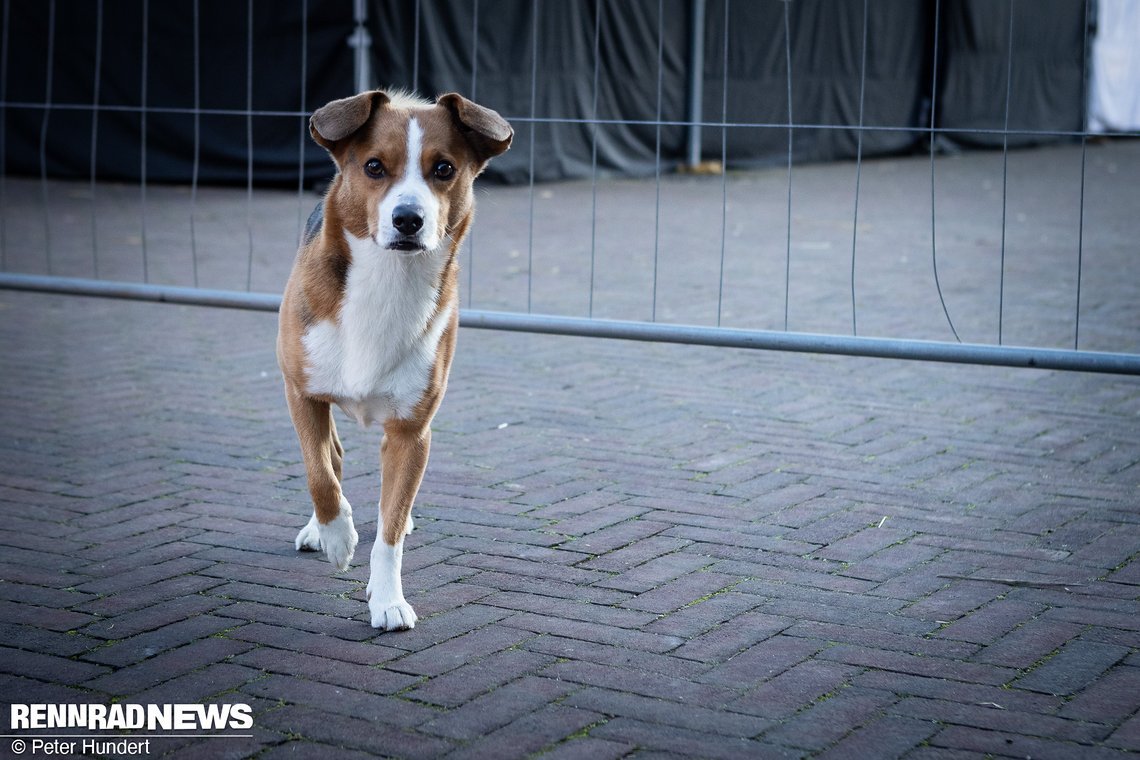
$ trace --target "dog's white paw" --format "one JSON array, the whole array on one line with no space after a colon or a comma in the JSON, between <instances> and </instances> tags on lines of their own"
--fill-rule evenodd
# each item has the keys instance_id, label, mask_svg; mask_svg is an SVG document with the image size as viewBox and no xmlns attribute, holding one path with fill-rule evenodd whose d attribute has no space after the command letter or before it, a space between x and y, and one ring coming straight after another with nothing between
<instances>
[{"instance_id":1,"label":"dog's white paw","mask_svg":"<svg viewBox=\"0 0 1140 760\"><path fill-rule=\"evenodd\" d=\"M409 514L407 520L405 535L410 535L414 528L414 522L413 518L411 514Z\"/></svg>"},{"instance_id":2,"label":"dog's white paw","mask_svg":"<svg viewBox=\"0 0 1140 760\"><path fill-rule=\"evenodd\" d=\"M383 542L383 518L378 521L378 536L371 552L369 580L366 591L372 626L385 631L405 630L413 628L417 620L416 614L404 597L401 577L403 542L403 537L392 547Z\"/></svg>"},{"instance_id":3,"label":"dog's white paw","mask_svg":"<svg viewBox=\"0 0 1140 760\"><path fill-rule=\"evenodd\" d=\"M406 601L401 600L394 604L386 606L379 604L374 605L370 598L369 603L372 627L386 631L408 630L414 627L417 620L417 616L412 607Z\"/></svg>"},{"instance_id":4,"label":"dog's white paw","mask_svg":"<svg viewBox=\"0 0 1140 760\"><path fill-rule=\"evenodd\" d=\"M343 571L347 570L352 559L358 542L358 535L353 523L351 506L342 494L339 514L332 520L325 524L318 524L320 547L324 549L327 558L337 570Z\"/></svg>"},{"instance_id":5,"label":"dog's white paw","mask_svg":"<svg viewBox=\"0 0 1140 760\"><path fill-rule=\"evenodd\" d=\"M319 524L315 514L313 514L306 525L300 530L295 539L295 547L297 551L319 551L321 547L320 541Z\"/></svg>"}]
</instances>

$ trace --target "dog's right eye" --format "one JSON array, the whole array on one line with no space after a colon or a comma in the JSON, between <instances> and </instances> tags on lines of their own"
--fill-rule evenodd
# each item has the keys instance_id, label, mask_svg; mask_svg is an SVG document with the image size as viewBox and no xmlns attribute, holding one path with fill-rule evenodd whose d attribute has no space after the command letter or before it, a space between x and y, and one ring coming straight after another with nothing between
<instances>
[{"instance_id":1,"label":"dog's right eye","mask_svg":"<svg viewBox=\"0 0 1140 760\"><path fill-rule=\"evenodd\" d=\"M367 161L364 165L365 174L373 178L382 178L385 174L385 170L383 165L379 159L373 158Z\"/></svg>"}]
</instances>

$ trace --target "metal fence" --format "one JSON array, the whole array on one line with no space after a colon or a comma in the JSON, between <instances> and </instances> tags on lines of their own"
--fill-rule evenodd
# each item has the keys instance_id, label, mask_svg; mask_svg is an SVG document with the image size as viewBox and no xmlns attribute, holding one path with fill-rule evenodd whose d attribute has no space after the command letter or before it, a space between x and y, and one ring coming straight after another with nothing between
<instances>
[{"instance_id":1,"label":"metal fence","mask_svg":"<svg viewBox=\"0 0 1140 760\"><path fill-rule=\"evenodd\" d=\"M516 126L515 152L526 154L530 180L516 186L482 185L478 194L479 218L464 250L461 323L468 327L939 361L1140 374L1140 218L1134 199L1140 159L1135 131L1097 136L1083 130L1009 129L1007 83L1004 126L981 131L1001 141L998 150L946 151L934 102L924 126L864 124L826 124L797 122L791 110L792 67L788 66L789 111L784 122L730 122L726 63L723 113L664 120L660 107L638 119L604 119L595 112L555 118L536 112L503 114ZM0 175L0 287L275 311L303 222L318 195L304 184L308 107L280 110L254 109L252 75L246 108L207 109L199 105L197 78L193 108L146 105L146 47L157 43L143 35L143 102L129 107L95 102L66 102L53 98L51 68L58 55L50 41L40 61L10 60L10 0L5 0L0 85L0 151L7 157L7 115L16 111L40 113L39 176ZM699 158L700 134L720 134L719 174L675 173L658 148L651 176L615 177L593 165L586 179L551 183L536 182L537 134L564 123L586 125L593 135L620 125L687 129L690 161ZM93 167L84 182L49 177L52 116L78 112L89 117L92 152L101 120L126 112L141 119L141 182L105 182ZM174 114L194 121L194 174L188 186L147 181L148 116ZM245 186L213 186L198 182L199 129L204 117L243 121L247 137ZM296 125L301 181L292 189L254 187L254 123L259 120L283 120ZM787 159L767 168L724 170L729 134L744 129L786 134ZM799 164L792 157L799 132L838 129L854 132L858 148L852 161ZM863 137L876 131L920 134L926 147L921 153L869 159L863 155ZM47 66L42 101L12 100L7 93L16 70L30 66ZM360 27L352 36L358 81L368 80ZM1048 146L1014 150L1009 137L1052 137ZM784 2L784 52L790 59L792 40ZM478 86L477 50L472 51L471 87ZM866 62L866 0L860 45ZM537 61L537 21L528 40ZM581 74L597 82L597 71L585 62ZM729 58L726 47L696 54ZM252 47L253 1L247 4ZM477 33L480 2L473 1ZM50 24L59 11L51 0Z\"/></svg>"}]
</instances>

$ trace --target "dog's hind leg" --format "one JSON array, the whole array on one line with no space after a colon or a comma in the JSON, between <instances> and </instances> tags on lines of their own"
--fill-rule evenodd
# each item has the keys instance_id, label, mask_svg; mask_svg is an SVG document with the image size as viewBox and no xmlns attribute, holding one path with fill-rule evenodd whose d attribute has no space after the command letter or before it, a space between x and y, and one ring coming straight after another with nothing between
<instances>
[{"instance_id":1,"label":"dog's hind leg","mask_svg":"<svg viewBox=\"0 0 1140 760\"><path fill-rule=\"evenodd\" d=\"M337 433L334 417L330 406L329 415L331 452L331 460L334 473L338 482L343 482L343 466L344 450Z\"/></svg>"},{"instance_id":2,"label":"dog's hind leg","mask_svg":"<svg viewBox=\"0 0 1140 760\"><path fill-rule=\"evenodd\" d=\"M381 448L382 490L377 536L370 556L370 578L367 591L372 626L384 630L400 630L414 627L417 617L402 593L401 567L404 538L411 529L411 510L425 471L430 447L431 433L429 426L405 421L389 421L385 426L385 434Z\"/></svg>"},{"instance_id":3,"label":"dog's hind leg","mask_svg":"<svg viewBox=\"0 0 1140 760\"><path fill-rule=\"evenodd\" d=\"M286 395L304 458L309 490L314 507L314 514L297 535L294 546L298 549L324 550L329 561L339 570L347 570L359 538L353 524L351 504L343 496L340 484L343 450L337 438L329 404L288 391Z\"/></svg>"}]
</instances>

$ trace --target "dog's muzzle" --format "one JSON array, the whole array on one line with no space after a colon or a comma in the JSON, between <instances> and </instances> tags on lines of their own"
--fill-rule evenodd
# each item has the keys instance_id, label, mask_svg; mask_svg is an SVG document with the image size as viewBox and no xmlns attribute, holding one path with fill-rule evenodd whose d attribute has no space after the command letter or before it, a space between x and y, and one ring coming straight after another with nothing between
<instances>
[{"instance_id":1,"label":"dog's muzzle","mask_svg":"<svg viewBox=\"0 0 1140 760\"><path fill-rule=\"evenodd\" d=\"M399 251L422 250L424 247L419 234L424 224L424 210L418 206L409 204L399 204L392 212L392 224L399 236L388 246Z\"/></svg>"}]
</instances>

